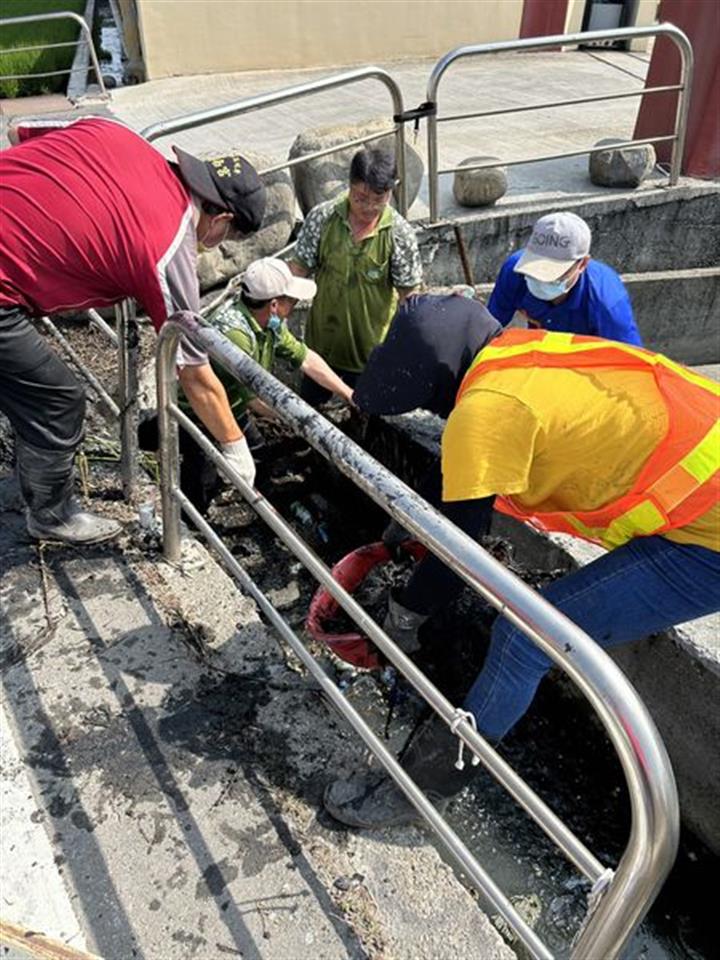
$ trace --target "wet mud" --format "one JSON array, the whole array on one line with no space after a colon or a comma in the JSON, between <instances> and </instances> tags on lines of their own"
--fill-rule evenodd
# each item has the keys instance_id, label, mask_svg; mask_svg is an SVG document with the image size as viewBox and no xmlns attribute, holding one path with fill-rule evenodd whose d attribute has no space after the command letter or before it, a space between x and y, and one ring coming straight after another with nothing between
<instances>
[{"instance_id":1,"label":"wet mud","mask_svg":"<svg viewBox=\"0 0 720 960\"><path fill-rule=\"evenodd\" d=\"M303 852L283 818L296 798L319 810L328 771L328 741L351 737L289 654L285 668L266 655L242 674L224 674L207 667L191 689L171 688L150 725L177 768L184 767L198 783L219 782L223 787L215 812L232 832L232 806L245 800L243 781L266 798L267 815L294 858ZM528 714L502 745L501 753L605 863L615 866L626 844L630 823L623 776L614 753L591 713L559 684L545 680ZM450 807L449 820L490 873L560 958L569 956L571 940L585 911L587 885L493 779L481 770L472 786ZM388 516L329 463L282 429L266 431L266 448L259 457L259 488L328 565L354 548L380 538ZM148 752L154 745L139 726L130 701L126 716L100 723L103 717L83 718L83 729L61 743L45 731L30 750L27 761L52 779L55 805L49 812L59 827L66 818L86 830L75 794L66 787L71 772L101 770L107 794L136 803L155 800L162 793L181 803L182 798L156 758L159 774L152 780L113 760L122 752L130 724ZM690 837L685 835L675 869L626 955L633 960L692 960L715 956L717 860ZM316 582L238 496L221 489L206 508L210 520L247 570L295 630L301 633ZM424 625L418 664L451 701L459 703L481 667L496 614L480 597L468 590ZM308 637L307 644L378 733L386 733L392 745L399 747L424 707L411 690L384 671L363 672L348 668ZM262 833L237 835L237 861L220 860L208 868L197 890L198 898L220 897L238 868L248 876L271 855ZM270 727L263 719L280 691L297 727L311 717L318 727L304 738L304 754L288 748L288 730ZM503 541L489 544L495 556L536 587L559 573L528 570ZM203 639L178 624L193 655L203 660ZM376 619L383 620L383 582L367 600ZM147 821L148 846L161 842L165 826L161 820ZM321 812L317 824L342 838L342 830ZM420 475L425 465L405 462L405 468ZM150 557L158 544L144 543L141 550ZM392 443L381 458L393 462Z\"/></svg>"}]
</instances>

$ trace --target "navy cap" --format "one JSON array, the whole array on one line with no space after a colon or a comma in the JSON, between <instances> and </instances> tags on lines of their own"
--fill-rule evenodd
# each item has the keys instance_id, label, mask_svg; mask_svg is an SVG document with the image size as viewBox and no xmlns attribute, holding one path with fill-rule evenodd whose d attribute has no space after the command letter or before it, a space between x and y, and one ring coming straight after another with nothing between
<instances>
[{"instance_id":1,"label":"navy cap","mask_svg":"<svg viewBox=\"0 0 720 960\"><path fill-rule=\"evenodd\" d=\"M216 205L233 214L235 228L246 235L256 232L261 226L266 204L265 188L254 166L239 154L205 160L199 159L174 146L173 150L176 156L182 179L191 191L199 197Z\"/></svg>"}]
</instances>

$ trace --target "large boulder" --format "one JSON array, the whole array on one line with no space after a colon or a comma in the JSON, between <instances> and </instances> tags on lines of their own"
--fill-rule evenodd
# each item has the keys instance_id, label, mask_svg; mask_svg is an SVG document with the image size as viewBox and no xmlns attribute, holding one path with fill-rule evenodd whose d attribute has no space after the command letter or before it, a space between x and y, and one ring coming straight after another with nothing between
<instances>
[{"instance_id":1,"label":"large boulder","mask_svg":"<svg viewBox=\"0 0 720 960\"><path fill-rule=\"evenodd\" d=\"M637 187L652 171L656 162L656 153L652 144L621 148L613 148L613 145L623 141L614 138L605 138L598 141L594 146L608 146L607 150L600 151L589 154L589 176L593 184L602 186L619 187Z\"/></svg>"},{"instance_id":2,"label":"large boulder","mask_svg":"<svg viewBox=\"0 0 720 960\"><path fill-rule=\"evenodd\" d=\"M354 146L291 168L298 201L303 214L307 214L317 204L333 198L347 188L351 160L360 147ZM309 129L297 136L290 149L288 159L294 159L343 142L372 134L388 127L390 123L385 119L377 119L354 125L343 125ZM419 153L406 142L406 167L408 208L419 193L423 172L423 163ZM366 145L370 147L378 147L395 153L395 137L391 134Z\"/></svg>"},{"instance_id":3,"label":"large boulder","mask_svg":"<svg viewBox=\"0 0 720 960\"><path fill-rule=\"evenodd\" d=\"M262 226L257 233L240 241L225 241L217 247L200 254L198 258L198 272L201 290L210 289L227 280L243 270L256 259L274 254L287 245L295 222L295 199L293 185L287 170L281 170L262 177L267 191L267 204ZM280 162L276 159L240 148L236 152L234 148L227 153L240 152L259 170L273 166Z\"/></svg>"},{"instance_id":4,"label":"large boulder","mask_svg":"<svg viewBox=\"0 0 720 960\"><path fill-rule=\"evenodd\" d=\"M498 166L484 167L480 169L465 171L459 170L455 172L453 182L453 194L458 204L467 207L483 207L493 204L506 193L508 184L506 168L500 165L501 161L497 157L482 155L468 158L462 161L460 165L465 166L491 161L497 162Z\"/></svg>"}]
</instances>

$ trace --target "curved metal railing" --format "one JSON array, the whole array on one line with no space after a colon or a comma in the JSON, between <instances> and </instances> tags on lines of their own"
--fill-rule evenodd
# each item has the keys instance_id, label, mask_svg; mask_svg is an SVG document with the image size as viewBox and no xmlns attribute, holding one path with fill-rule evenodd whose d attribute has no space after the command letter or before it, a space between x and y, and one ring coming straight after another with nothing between
<instances>
[{"instance_id":1,"label":"curved metal railing","mask_svg":"<svg viewBox=\"0 0 720 960\"><path fill-rule=\"evenodd\" d=\"M405 163L405 146L402 93L396 81L383 69L373 66L368 66L264 94L172 118L151 125L141 130L141 135L151 142L161 137L197 126L215 122L318 93L370 79L377 79L389 90L393 106L393 125L373 134L344 141L333 146L257 171L261 176L285 169L368 142L374 141L391 134L395 135L396 147L395 151L398 176L397 202L400 213L405 216L407 212L407 189Z\"/></svg>"},{"instance_id":2,"label":"curved metal railing","mask_svg":"<svg viewBox=\"0 0 720 960\"><path fill-rule=\"evenodd\" d=\"M0 53L7 53L68 46L73 45L77 47L82 43L87 47L89 55L100 91L100 96L104 98L109 97L101 71L91 32L85 19L74 12L65 11L61 12L43 13L16 17L0 18L0 27L25 23L61 19L72 19L80 26L80 35L77 40L69 42L36 44L28 46L9 48ZM66 74L72 76L77 69L74 63L71 68L40 73L9 75L0 75L0 80L7 80L55 76Z\"/></svg>"},{"instance_id":3,"label":"curved metal railing","mask_svg":"<svg viewBox=\"0 0 720 960\"><path fill-rule=\"evenodd\" d=\"M650 26L554 35L463 46L450 51L437 61L428 80L426 107L430 222L437 222L439 215L439 176L461 170L465 172L492 166L518 165L606 151L609 146L591 147L549 155L522 159L509 158L438 169L438 123L559 107L673 91L679 93L674 130L672 134L612 144L615 149L652 143L672 141L673 145L669 179L671 186L679 179L687 124L693 67L693 53L691 44L685 33L669 22ZM438 90L441 80L449 68L460 59L498 53L534 50L601 40L633 39L666 36L678 47L681 59L681 76L678 84L645 88L633 91L530 104L521 106L443 116L438 116Z\"/></svg>"},{"instance_id":4,"label":"curved metal railing","mask_svg":"<svg viewBox=\"0 0 720 960\"><path fill-rule=\"evenodd\" d=\"M623 674L591 639L303 401L216 332L189 321L182 326L167 322L160 334L158 352L158 407L161 437L162 487L165 555L177 561L180 550L180 509L185 510L219 553L226 566L251 595L321 685L323 690L409 797L463 869L537 958L551 958L549 951L316 662L208 524L183 495L178 483L177 425L181 422L252 506L446 722L455 724L460 737L593 885L596 893L572 956L616 958L649 907L674 860L678 835L677 793L667 753L648 712ZM578 685L600 717L621 761L631 800L632 824L628 846L615 873L604 866L469 724L333 578L329 571L260 494L247 485L175 403L175 350L182 333L188 334L234 375L285 417L308 441L536 643ZM403 104L398 85L384 70L369 67L158 123L142 131L149 141L164 135L373 77L389 88L394 104L394 126L385 132L347 142L262 171L268 173L395 132L401 185L398 206L406 211ZM118 310L123 438L123 481L130 490L135 471L134 389L136 334L131 306L125 302ZM577 42L579 38L606 36L603 32L490 45L484 49L460 48L470 53ZM641 28L610 35L652 35L669 30ZM445 64L435 81L461 52L455 51L440 62ZM675 141L676 151L682 147L680 130ZM435 188L438 173L435 154Z\"/></svg>"},{"instance_id":5,"label":"curved metal railing","mask_svg":"<svg viewBox=\"0 0 720 960\"><path fill-rule=\"evenodd\" d=\"M179 487L178 423L185 428L254 509L448 724L452 723L459 736L595 887L589 910L573 950L573 958L616 958L649 908L674 860L678 843L679 817L676 787L667 752L647 710L624 674L592 639L423 500L417 494L222 335L191 320L167 323L160 332L157 361L164 551L168 561L179 561L181 544L180 511L185 510L241 585L255 598L264 614L297 654L331 700L411 800L457 862L519 936L533 956L547 960L553 956L472 855L328 677L206 521L189 502ZM175 354L180 335L187 335L292 425L294 429L539 646L581 690L599 716L622 764L630 796L632 823L628 845L615 872L603 865L452 706L342 587L333 580L329 570L301 540L260 493L246 483L176 404Z\"/></svg>"}]
</instances>

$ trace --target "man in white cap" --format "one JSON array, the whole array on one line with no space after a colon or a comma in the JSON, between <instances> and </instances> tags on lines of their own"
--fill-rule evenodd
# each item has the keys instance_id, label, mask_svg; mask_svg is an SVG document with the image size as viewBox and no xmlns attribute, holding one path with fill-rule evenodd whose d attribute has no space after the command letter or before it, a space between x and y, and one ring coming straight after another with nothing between
<instances>
[{"instance_id":1,"label":"man in white cap","mask_svg":"<svg viewBox=\"0 0 720 960\"><path fill-rule=\"evenodd\" d=\"M239 294L218 307L205 321L217 329L264 368L271 372L276 359L284 361L327 390L350 402L353 391L330 367L320 355L294 336L285 324L298 300L312 300L318 288L313 280L293 275L287 264L278 258L263 258L252 263L241 277ZM223 382L234 414L243 431L249 428L252 445L253 430L248 411L264 415L271 413L270 409L245 386L229 376L218 366L216 371Z\"/></svg>"},{"instance_id":2,"label":"man in white cap","mask_svg":"<svg viewBox=\"0 0 720 960\"><path fill-rule=\"evenodd\" d=\"M353 391L329 366L321 356L295 337L285 324L298 300L312 300L317 289L314 281L293 275L285 262L276 258L263 258L253 262L240 278L239 291L204 318L204 324L218 330L265 369L272 372L276 360L283 361L347 402L351 400ZM254 460L262 451L264 439L252 416L272 417L275 413L246 386L227 373L221 365L212 363L212 367L227 394L233 424L242 434L247 454L255 470ZM217 489L217 475L191 437L181 428L179 434L181 461L180 483L185 494L201 511L205 510ZM157 419L153 418L141 425L139 434L141 449L155 450L158 444ZM181 404L189 414L186 402L181 398Z\"/></svg>"},{"instance_id":3,"label":"man in white cap","mask_svg":"<svg viewBox=\"0 0 720 960\"><path fill-rule=\"evenodd\" d=\"M572 212L558 212L541 217L535 224L526 249L511 254L502 266L488 304L489 311L502 325L507 325L517 311L523 316L529 328L541 328L553 331L595 336L638 345L642 344L628 293L619 276L611 267L590 257L591 232L586 222Z\"/></svg>"}]
</instances>

